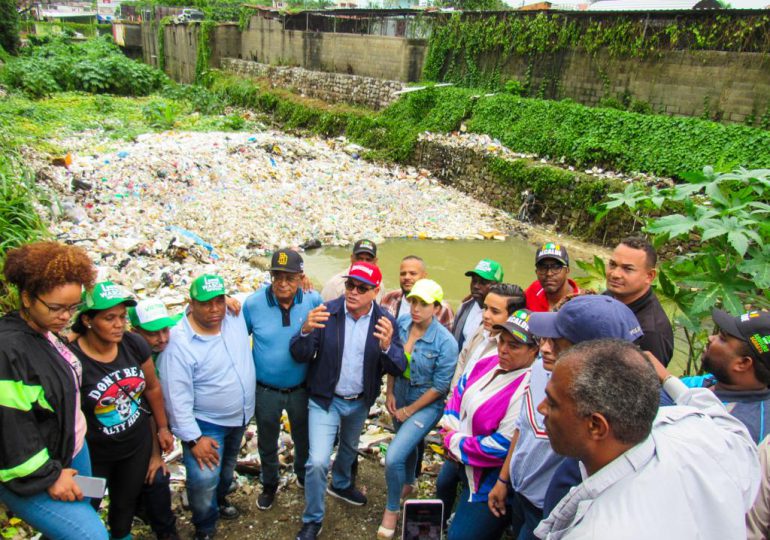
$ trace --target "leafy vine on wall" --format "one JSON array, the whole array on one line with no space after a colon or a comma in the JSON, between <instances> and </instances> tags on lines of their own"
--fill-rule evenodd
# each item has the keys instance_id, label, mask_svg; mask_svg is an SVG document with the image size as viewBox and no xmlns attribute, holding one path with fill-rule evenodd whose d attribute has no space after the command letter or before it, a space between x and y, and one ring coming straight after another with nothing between
<instances>
[{"instance_id":1,"label":"leafy vine on wall","mask_svg":"<svg viewBox=\"0 0 770 540\"><path fill-rule=\"evenodd\" d=\"M763 14L737 14L729 12L703 15L634 16L601 14L596 16L513 12L509 14L482 15L478 14L454 14L446 18L435 18L423 72L424 78L433 81L447 81L469 86L493 88L501 86L500 69L513 57L522 57L531 65L537 58L573 50L582 50L592 55L604 50L612 57L646 58L674 50L711 50L770 53L770 16Z\"/></svg>"}]
</instances>

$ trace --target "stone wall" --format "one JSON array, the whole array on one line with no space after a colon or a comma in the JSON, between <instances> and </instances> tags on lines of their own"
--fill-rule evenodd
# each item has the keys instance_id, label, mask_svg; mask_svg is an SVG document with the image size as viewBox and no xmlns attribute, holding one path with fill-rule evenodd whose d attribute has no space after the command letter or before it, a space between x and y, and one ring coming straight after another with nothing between
<instances>
[{"instance_id":1,"label":"stone wall","mask_svg":"<svg viewBox=\"0 0 770 540\"><path fill-rule=\"evenodd\" d=\"M422 66L427 45L425 40L383 36L303 31L284 31L280 21L254 16L250 21L248 28L243 31L241 58L267 64L297 66L312 70L340 73L408 82L418 81L422 73Z\"/></svg>"},{"instance_id":2,"label":"stone wall","mask_svg":"<svg viewBox=\"0 0 770 540\"><path fill-rule=\"evenodd\" d=\"M568 98L585 105L596 105L605 97L632 99L649 104L655 113L686 116L707 116L713 119L742 123L750 114L758 118L770 107L770 56L761 53L710 51L670 51L648 59L611 57L606 51L593 55L580 51L573 50L565 53L550 55L532 64L531 78L533 91L546 98L555 99ZM501 80L516 79L523 82L527 79L528 62L522 57L513 57L501 69Z\"/></svg>"},{"instance_id":3,"label":"stone wall","mask_svg":"<svg viewBox=\"0 0 770 540\"><path fill-rule=\"evenodd\" d=\"M624 190L624 184L617 180L598 178L527 159L503 158L471 148L459 147L432 140L420 140L417 145L412 161L415 167L427 169L444 183L490 205L517 216L524 200L524 190L535 194L535 202L528 208L532 223L551 225L554 230L605 246L613 245L633 230L633 223L626 215L610 214L599 224L595 223L595 219L589 208L605 199L607 193Z\"/></svg>"},{"instance_id":4,"label":"stone wall","mask_svg":"<svg viewBox=\"0 0 770 540\"><path fill-rule=\"evenodd\" d=\"M402 82L352 75L313 71L295 67L282 67L231 58L223 58L220 62L222 70L237 74L268 79L273 87L290 88L299 93L333 103L346 103L363 106L376 110L384 108L397 99L396 92L405 88Z\"/></svg>"}]
</instances>

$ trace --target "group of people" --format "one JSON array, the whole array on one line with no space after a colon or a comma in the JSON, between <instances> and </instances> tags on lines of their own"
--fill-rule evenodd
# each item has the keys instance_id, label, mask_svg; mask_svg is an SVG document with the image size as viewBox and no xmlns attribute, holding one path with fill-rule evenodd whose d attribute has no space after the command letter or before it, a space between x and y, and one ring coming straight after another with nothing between
<instances>
[{"instance_id":1,"label":"group of people","mask_svg":"<svg viewBox=\"0 0 770 540\"><path fill-rule=\"evenodd\" d=\"M518 539L603 538L766 538L770 528L770 476L765 408L770 402L770 313L755 310L736 317L716 309L712 315L719 332L710 337L703 356L704 375L679 380L666 370L675 346L671 325L652 289L657 261L655 250L643 237L624 238L609 257L605 293L582 292L570 276L570 258L564 246L547 242L535 252L535 279L526 289L504 281L503 267L493 259L484 259L468 272L471 293L454 314L420 256L407 256L399 264L399 289L384 293L375 242L363 239L354 244L349 267L328 282L320 294L309 287L300 253L284 248L272 254L269 283L249 295L230 297L223 277L207 273L192 280L185 312L173 318L157 299L140 300L112 281L96 282L96 270L82 249L53 242L33 243L8 252L3 275L19 292L19 309L0 318L0 502L50 539L129 538L134 515L145 515L158 538L178 538L163 453L172 450L175 436L182 442L187 494L197 540L215 537L218 519L236 519L242 511L229 502L235 465L247 425L256 420L262 487L255 503L260 510L271 509L280 490L279 441L284 410L289 420L297 485L304 490L305 504L298 540L314 540L322 532L327 494L358 507L368 503L357 483L358 445L370 409L385 387L385 403L395 434L385 455L386 502L377 538L394 538L403 501L415 494L427 434L438 427L444 459L436 484L449 540L498 539L508 530ZM96 512L101 500L84 497L79 477L105 478L110 500L106 529Z\"/></svg>"}]
</instances>

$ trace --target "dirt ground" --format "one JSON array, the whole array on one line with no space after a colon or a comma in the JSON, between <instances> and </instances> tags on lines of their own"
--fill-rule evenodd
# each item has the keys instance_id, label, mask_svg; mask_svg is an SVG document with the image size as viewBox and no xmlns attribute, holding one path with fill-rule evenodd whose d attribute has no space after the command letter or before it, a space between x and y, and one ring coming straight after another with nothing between
<instances>
[{"instance_id":1,"label":"dirt ground","mask_svg":"<svg viewBox=\"0 0 770 540\"><path fill-rule=\"evenodd\" d=\"M304 507L304 491L294 482L279 491L274 505L270 510L262 511L256 507L256 498L261 490L257 478L250 478L247 484L237 489L228 499L241 510L241 516L233 521L219 520L217 539L242 539L293 540L301 525L301 517ZM368 503L362 507L354 507L330 496L326 496L326 514L323 531L320 538L334 540L374 539L385 506L386 490L383 467L379 464L378 457L373 456L360 459L357 486L366 492ZM179 510L177 526L182 539L193 538L194 529L190 521L190 512ZM424 474L420 478L420 498L430 498L434 496L434 477ZM133 531L136 540L150 540L155 538L148 528L142 527Z\"/></svg>"}]
</instances>

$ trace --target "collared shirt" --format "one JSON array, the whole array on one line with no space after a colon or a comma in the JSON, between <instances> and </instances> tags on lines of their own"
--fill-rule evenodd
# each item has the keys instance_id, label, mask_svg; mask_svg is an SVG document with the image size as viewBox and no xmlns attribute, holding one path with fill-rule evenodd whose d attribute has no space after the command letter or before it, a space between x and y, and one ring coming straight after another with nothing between
<instances>
[{"instance_id":1,"label":"collared shirt","mask_svg":"<svg viewBox=\"0 0 770 540\"><path fill-rule=\"evenodd\" d=\"M172 432L183 441L193 440L201 435L196 419L227 427L245 426L254 414L255 400L254 382L255 374L244 317L242 310L239 316L226 315L219 334L210 336L196 333L185 316L171 331L169 345L159 356L161 384Z\"/></svg>"},{"instance_id":2,"label":"collared shirt","mask_svg":"<svg viewBox=\"0 0 770 540\"><path fill-rule=\"evenodd\" d=\"M552 448L544 424L544 418L536 408L545 397L545 387L552 374L543 367L542 357L537 357L531 368L530 383L515 427L519 432L519 437L511 459L509 469L511 482L515 491L539 508L543 509L546 492L556 470L565 458L555 453Z\"/></svg>"},{"instance_id":3,"label":"collared shirt","mask_svg":"<svg viewBox=\"0 0 770 540\"><path fill-rule=\"evenodd\" d=\"M465 341L462 349L459 354L453 378L450 387L450 392L453 391L459 380L464 375L469 374L478 361L493 355L497 355L498 345L496 336L490 336L488 331L481 325L469 341Z\"/></svg>"},{"instance_id":4,"label":"collared shirt","mask_svg":"<svg viewBox=\"0 0 770 540\"><path fill-rule=\"evenodd\" d=\"M679 379L669 379L663 387L679 406L659 408L650 436L589 477L582 469L583 482L571 490L537 528L535 534L542 539L643 539L656 538L718 540L746 538L745 514L753 503L760 477L757 449L744 425L729 414L714 393L704 388L688 389Z\"/></svg>"},{"instance_id":5,"label":"collared shirt","mask_svg":"<svg viewBox=\"0 0 770 540\"><path fill-rule=\"evenodd\" d=\"M371 306L369 312L356 320L344 305L345 319L344 344L342 356L340 376L335 389L336 394L345 397L363 393L363 373L364 353L373 306Z\"/></svg>"},{"instance_id":6,"label":"collared shirt","mask_svg":"<svg viewBox=\"0 0 770 540\"><path fill-rule=\"evenodd\" d=\"M671 323L652 289L650 287L644 295L627 306L635 315L644 334L637 343L640 349L651 352L664 366L670 362L674 349L674 338ZM609 296L613 296L608 292L604 292Z\"/></svg>"},{"instance_id":7,"label":"collared shirt","mask_svg":"<svg viewBox=\"0 0 770 540\"><path fill-rule=\"evenodd\" d=\"M534 280L525 291L526 305L527 309L534 312L546 312L551 311L551 307L549 303L545 292L539 280ZM567 294L579 294L579 287L573 280L568 278L567 282L570 290Z\"/></svg>"},{"instance_id":8,"label":"collared shirt","mask_svg":"<svg viewBox=\"0 0 770 540\"><path fill-rule=\"evenodd\" d=\"M477 302L474 300L471 306L463 328L463 342L468 341L474 334L482 323L482 319L483 311Z\"/></svg>"},{"instance_id":9,"label":"collared shirt","mask_svg":"<svg viewBox=\"0 0 770 540\"><path fill-rule=\"evenodd\" d=\"M308 312L321 304L320 295L315 291L304 292L299 288L289 309L285 309L278 303L271 285L255 292L247 298L243 305L243 313L247 329L252 335L252 352L257 382L277 388L292 388L305 382L308 364L296 362L289 352L290 338L297 333L307 318Z\"/></svg>"}]
</instances>

